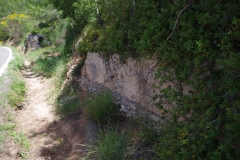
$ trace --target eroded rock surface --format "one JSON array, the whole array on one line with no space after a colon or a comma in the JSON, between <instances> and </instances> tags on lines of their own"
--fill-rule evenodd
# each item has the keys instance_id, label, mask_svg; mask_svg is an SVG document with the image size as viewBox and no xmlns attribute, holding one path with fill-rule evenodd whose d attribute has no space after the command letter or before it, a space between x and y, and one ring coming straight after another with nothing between
<instances>
[{"instance_id":1,"label":"eroded rock surface","mask_svg":"<svg viewBox=\"0 0 240 160\"><path fill-rule=\"evenodd\" d=\"M152 115L158 115L159 111L154 105L150 103L151 99L154 94L152 84L157 82L154 77L155 71L156 62L153 60L139 60L129 58L124 62L121 61L119 55L115 54L110 57L109 60L106 60L97 53L88 53L85 63L81 72L82 77L79 80L80 85L84 88L93 92L97 91L101 88L107 88L111 90L117 102L121 105L122 111L126 112L128 116L133 116L138 113L142 112Z\"/></svg>"}]
</instances>

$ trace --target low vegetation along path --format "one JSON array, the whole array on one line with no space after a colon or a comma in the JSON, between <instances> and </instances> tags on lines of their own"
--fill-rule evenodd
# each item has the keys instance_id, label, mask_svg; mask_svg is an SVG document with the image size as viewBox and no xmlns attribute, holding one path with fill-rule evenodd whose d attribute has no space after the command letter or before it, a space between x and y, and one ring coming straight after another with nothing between
<instances>
[{"instance_id":1,"label":"low vegetation along path","mask_svg":"<svg viewBox=\"0 0 240 160\"><path fill-rule=\"evenodd\" d=\"M48 131L49 124L53 123L57 119L54 115L53 110L53 106L49 104L49 97L51 90L51 79L45 79L40 76L36 75L29 70L24 70L23 74L25 78L27 89L26 102L22 110L19 110L16 118L17 122L17 129L25 134L25 136L29 139L30 143L30 149L28 159L34 160L38 160L52 159L49 157L45 157L43 154L43 148L50 147L56 143L58 143L54 135L49 134Z\"/></svg>"}]
</instances>

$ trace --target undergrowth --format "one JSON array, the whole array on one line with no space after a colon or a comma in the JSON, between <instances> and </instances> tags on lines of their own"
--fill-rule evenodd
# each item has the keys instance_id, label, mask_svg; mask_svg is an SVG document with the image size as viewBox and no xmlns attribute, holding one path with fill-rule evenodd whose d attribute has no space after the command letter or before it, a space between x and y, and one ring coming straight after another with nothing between
<instances>
[{"instance_id":1,"label":"undergrowth","mask_svg":"<svg viewBox=\"0 0 240 160\"><path fill-rule=\"evenodd\" d=\"M110 93L111 92L105 91L107 92L102 92L98 94L93 95L85 102L84 107L87 112L91 118L99 124L103 124L107 123L112 122L118 119L119 115L119 106L115 104Z\"/></svg>"}]
</instances>

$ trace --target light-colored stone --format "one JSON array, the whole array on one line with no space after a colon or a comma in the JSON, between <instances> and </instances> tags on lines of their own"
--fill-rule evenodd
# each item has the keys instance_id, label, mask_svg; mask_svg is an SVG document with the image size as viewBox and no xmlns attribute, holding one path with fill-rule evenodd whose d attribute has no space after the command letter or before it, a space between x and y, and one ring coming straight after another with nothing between
<instances>
[{"instance_id":1,"label":"light-colored stone","mask_svg":"<svg viewBox=\"0 0 240 160\"><path fill-rule=\"evenodd\" d=\"M27 61L29 60L24 60L24 64L25 68L29 68L31 66L31 62Z\"/></svg>"},{"instance_id":2,"label":"light-colored stone","mask_svg":"<svg viewBox=\"0 0 240 160\"><path fill-rule=\"evenodd\" d=\"M98 54L94 53L89 53L87 56L87 60L85 62L87 75L90 79L98 83L103 83L105 82L105 78L104 78L106 74L105 63L104 59L99 56Z\"/></svg>"}]
</instances>

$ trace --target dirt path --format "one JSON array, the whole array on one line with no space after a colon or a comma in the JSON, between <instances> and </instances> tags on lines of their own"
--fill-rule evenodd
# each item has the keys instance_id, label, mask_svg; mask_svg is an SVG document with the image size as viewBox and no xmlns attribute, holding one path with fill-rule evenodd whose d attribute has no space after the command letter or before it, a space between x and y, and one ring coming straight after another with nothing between
<instances>
[{"instance_id":1,"label":"dirt path","mask_svg":"<svg viewBox=\"0 0 240 160\"><path fill-rule=\"evenodd\" d=\"M52 80L44 78L35 74L29 70L26 70L22 72L26 82L27 89L26 102L22 110L16 111L18 112L16 118L17 131L18 133L22 132L30 142L30 150L28 154L28 160L77 160L81 159L86 151L85 147L84 147L79 144L85 144L91 142L95 133L95 125L88 119L84 110L80 107L78 111L62 119L55 115L54 110L54 106L49 103L49 99L52 99L51 92L53 91L54 87Z\"/></svg>"},{"instance_id":2,"label":"dirt path","mask_svg":"<svg viewBox=\"0 0 240 160\"><path fill-rule=\"evenodd\" d=\"M59 142L55 139L53 139L51 134L47 134L47 130L48 126L58 119L54 114L53 110L53 106L49 104L48 98L52 89L51 79L46 79L37 76L33 73L29 71L23 71L23 75L25 78L27 89L27 100L22 110L19 110L16 118L17 122L17 132L23 132L30 141L30 148L29 159L34 160L51 159L48 157L42 157L41 152L42 147L48 147L53 145Z\"/></svg>"}]
</instances>

